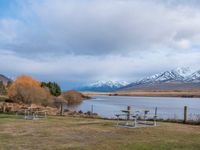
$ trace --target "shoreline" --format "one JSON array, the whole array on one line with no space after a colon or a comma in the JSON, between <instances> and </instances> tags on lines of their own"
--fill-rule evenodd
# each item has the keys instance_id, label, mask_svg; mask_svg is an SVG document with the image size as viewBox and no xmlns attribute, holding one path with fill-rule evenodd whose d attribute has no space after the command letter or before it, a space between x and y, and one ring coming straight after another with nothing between
<instances>
[{"instance_id":1,"label":"shoreline","mask_svg":"<svg viewBox=\"0 0 200 150\"><path fill-rule=\"evenodd\" d=\"M82 94L90 96L93 95L99 95L116 96L129 96L146 97L174 97L191 98L200 98L200 91L121 91L119 92L81 92Z\"/></svg>"}]
</instances>

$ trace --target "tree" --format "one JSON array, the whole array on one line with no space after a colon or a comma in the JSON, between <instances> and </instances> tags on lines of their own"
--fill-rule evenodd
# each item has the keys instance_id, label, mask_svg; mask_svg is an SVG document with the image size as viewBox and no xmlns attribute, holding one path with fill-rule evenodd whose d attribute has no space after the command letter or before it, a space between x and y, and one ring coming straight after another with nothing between
<instances>
[{"instance_id":1,"label":"tree","mask_svg":"<svg viewBox=\"0 0 200 150\"><path fill-rule=\"evenodd\" d=\"M4 84L3 85L3 81L0 81L0 95L4 95L8 92L6 92L6 88Z\"/></svg>"},{"instance_id":2,"label":"tree","mask_svg":"<svg viewBox=\"0 0 200 150\"><path fill-rule=\"evenodd\" d=\"M34 103L36 104L49 105L47 104L51 102L49 100L50 93L46 90L40 86L40 82L37 82L39 81L33 79L32 77L28 76L20 76L15 80L9 88L8 92L8 96L15 102L20 102L28 104Z\"/></svg>"},{"instance_id":3,"label":"tree","mask_svg":"<svg viewBox=\"0 0 200 150\"><path fill-rule=\"evenodd\" d=\"M41 85L41 87L48 87L50 92L53 96L57 96L61 95L61 90L60 86L56 83L55 82L51 82L45 83L47 82L42 82Z\"/></svg>"},{"instance_id":4,"label":"tree","mask_svg":"<svg viewBox=\"0 0 200 150\"><path fill-rule=\"evenodd\" d=\"M7 86L5 87L9 88L12 84L13 83L10 79L7 83Z\"/></svg>"},{"instance_id":5,"label":"tree","mask_svg":"<svg viewBox=\"0 0 200 150\"><path fill-rule=\"evenodd\" d=\"M69 90L71 91L63 92L62 95L63 99L68 102L66 103L69 105L75 105L81 103L84 99L88 99L91 97L85 96L81 93L74 90Z\"/></svg>"}]
</instances>

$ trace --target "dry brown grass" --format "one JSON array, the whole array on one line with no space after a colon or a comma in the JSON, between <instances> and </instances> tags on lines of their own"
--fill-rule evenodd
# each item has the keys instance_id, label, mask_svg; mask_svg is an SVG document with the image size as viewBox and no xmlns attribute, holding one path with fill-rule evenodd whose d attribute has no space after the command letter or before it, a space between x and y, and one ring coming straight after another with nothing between
<instances>
[{"instance_id":1,"label":"dry brown grass","mask_svg":"<svg viewBox=\"0 0 200 150\"><path fill-rule=\"evenodd\" d=\"M111 92L81 92L82 94L87 95L105 95L114 94Z\"/></svg>"},{"instance_id":2,"label":"dry brown grass","mask_svg":"<svg viewBox=\"0 0 200 150\"><path fill-rule=\"evenodd\" d=\"M150 96L155 97L153 96L158 97L200 97L200 91L196 90L198 91L127 91L111 92L110 93L104 92L83 92L83 94L88 95L105 95L122 96Z\"/></svg>"},{"instance_id":3,"label":"dry brown grass","mask_svg":"<svg viewBox=\"0 0 200 150\"><path fill-rule=\"evenodd\" d=\"M154 96L169 97L200 97L200 91L143 91L129 92L124 91L116 93L120 95L135 96Z\"/></svg>"},{"instance_id":4,"label":"dry brown grass","mask_svg":"<svg viewBox=\"0 0 200 150\"><path fill-rule=\"evenodd\" d=\"M113 121L96 119L77 118L63 117L51 117L47 119L43 120L29 121L18 118L14 116L10 116L0 115L0 149L5 150L40 150L73 149L77 149L102 150L100 149L109 150L133 149L140 150L163 150L174 149L178 150L181 149L186 150L191 149L195 150L199 149L200 145L200 127L198 126L187 125L171 123L161 123L161 125L157 127L142 128L134 129L122 127L116 127L112 125Z\"/></svg>"}]
</instances>

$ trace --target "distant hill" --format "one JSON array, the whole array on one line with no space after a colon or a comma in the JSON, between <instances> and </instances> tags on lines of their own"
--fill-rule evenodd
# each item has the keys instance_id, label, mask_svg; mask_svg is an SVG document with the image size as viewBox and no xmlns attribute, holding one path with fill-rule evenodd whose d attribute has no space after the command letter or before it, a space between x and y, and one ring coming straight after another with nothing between
<instances>
[{"instance_id":1,"label":"distant hill","mask_svg":"<svg viewBox=\"0 0 200 150\"><path fill-rule=\"evenodd\" d=\"M178 69L163 72L153 75L149 77L143 78L143 79L132 83L117 90L122 91L135 91L154 90L200 90L200 70L198 71L193 72L190 68L176 68Z\"/></svg>"},{"instance_id":2,"label":"distant hill","mask_svg":"<svg viewBox=\"0 0 200 150\"><path fill-rule=\"evenodd\" d=\"M120 82L121 81L113 81L109 80L111 81L99 81L83 86L77 89L77 90L81 91L94 92L109 92L114 91L118 89L127 85L128 85L128 83L124 81Z\"/></svg>"},{"instance_id":3,"label":"distant hill","mask_svg":"<svg viewBox=\"0 0 200 150\"><path fill-rule=\"evenodd\" d=\"M186 68L179 68L158 73L153 75L131 83L115 81L98 81L82 87L78 88L77 90L84 92L102 92L123 91L157 91L186 90L200 90L200 70L196 71L191 71L193 70L188 67Z\"/></svg>"},{"instance_id":4,"label":"distant hill","mask_svg":"<svg viewBox=\"0 0 200 150\"><path fill-rule=\"evenodd\" d=\"M4 84L6 84L10 81L12 81L12 80L5 76L1 74L0 75L0 81L3 81Z\"/></svg>"},{"instance_id":5,"label":"distant hill","mask_svg":"<svg viewBox=\"0 0 200 150\"><path fill-rule=\"evenodd\" d=\"M147 83L138 85L134 85L126 87L125 87L117 90L120 91L180 91L185 90L183 91L188 90L200 90L200 83L187 83L175 82L177 83L173 82L175 83Z\"/></svg>"}]
</instances>

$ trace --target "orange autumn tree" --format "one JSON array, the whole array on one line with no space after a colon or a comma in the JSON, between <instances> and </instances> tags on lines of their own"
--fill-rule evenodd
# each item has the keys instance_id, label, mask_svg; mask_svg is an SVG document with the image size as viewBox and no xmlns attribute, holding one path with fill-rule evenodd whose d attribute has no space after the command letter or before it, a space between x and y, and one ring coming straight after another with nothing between
<instances>
[{"instance_id":1,"label":"orange autumn tree","mask_svg":"<svg viewBox=\"0 0 200 150\"><path fill-rule=\"evenodd\" d=\"M8 91L8 96L15 102L20 102L28 104L32 104L32 103L36 104L47 105L49 104L50 93L46 90L40 86L40 82L36 80L29 76L19 76L10 87Z\"/></svg>"}]
</instances>

